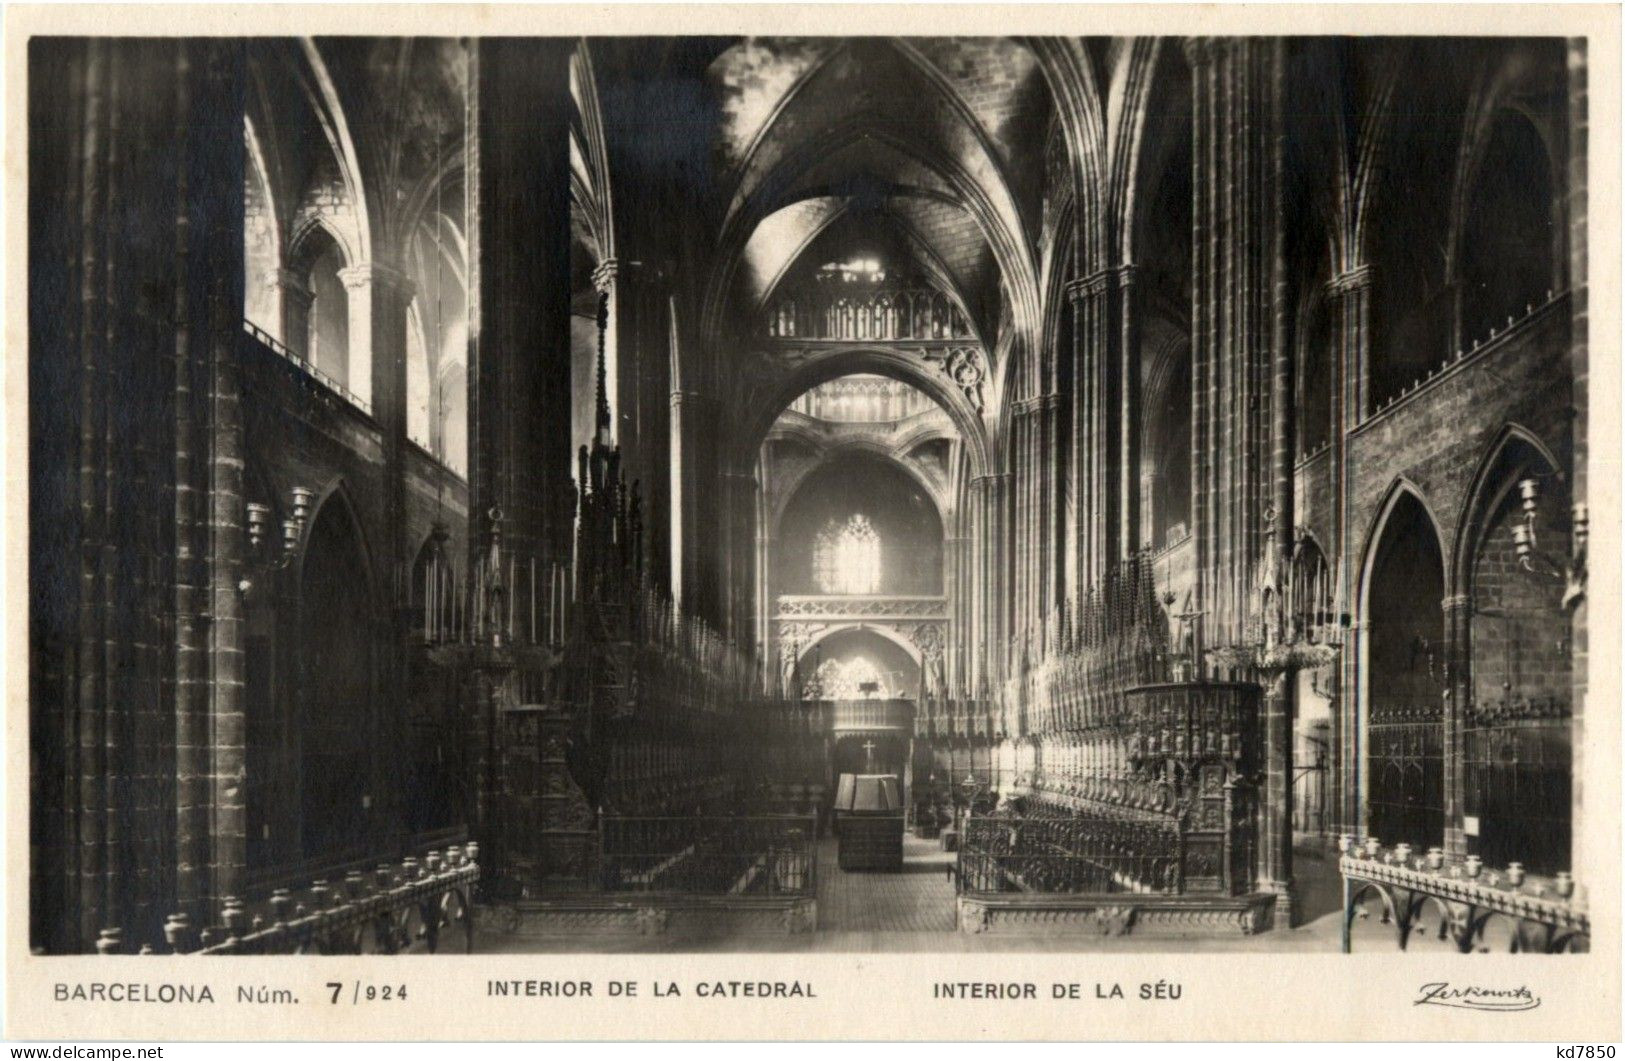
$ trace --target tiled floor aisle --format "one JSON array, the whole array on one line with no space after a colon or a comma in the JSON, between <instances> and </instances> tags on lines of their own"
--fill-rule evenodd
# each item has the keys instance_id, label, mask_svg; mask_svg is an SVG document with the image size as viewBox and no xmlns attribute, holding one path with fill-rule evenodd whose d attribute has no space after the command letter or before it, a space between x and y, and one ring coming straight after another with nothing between
<instances>
[{"instance_id":1,"label":"tiled floor aisle","mask_svg":"<svg viewBox=\"0 0 1625 1061\"><path fill-rule=\"evenodd\" d=\"M943 852L937 842L905 836L903 873L848 873L838 869L836 840L821 840L818 856L818 881L817 894L820 931L851 932L951 932L955 930L954 888L946 873L952 856Z\"/></svg>"}]
</instances>

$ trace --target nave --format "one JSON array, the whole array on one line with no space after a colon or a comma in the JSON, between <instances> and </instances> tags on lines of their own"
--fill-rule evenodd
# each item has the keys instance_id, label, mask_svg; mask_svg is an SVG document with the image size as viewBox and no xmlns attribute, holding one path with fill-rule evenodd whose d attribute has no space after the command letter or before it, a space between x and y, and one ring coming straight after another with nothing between
<instances>
[{"instance_id":1,"label":"nave","mask_svg":"<svg viewBox=\"0 0 1625 1061\"><path fill-rule=\"evenodd\" d=\"M1583 728L1588 699L1589 371L1586 42L1554 37L714 37L35 39L29 49L30 946L45 953L433 949L444 939L504 949L505 923L591 951L703 936L747 948L1422 947L1564 951L1589 946ZM1326 895L1349 895L1326 936Z\"/></svg>"}]
</instances>

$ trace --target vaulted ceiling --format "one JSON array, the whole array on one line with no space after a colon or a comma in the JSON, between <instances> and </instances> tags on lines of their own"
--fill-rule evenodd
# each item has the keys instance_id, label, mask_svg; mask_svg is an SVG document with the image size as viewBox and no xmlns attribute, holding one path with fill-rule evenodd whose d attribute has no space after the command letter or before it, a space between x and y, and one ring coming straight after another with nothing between
<instances>
[{"instance_id":1,"label":"vaulted ceiling","mask_svg":"<svg viewBox=\"0 0 1625 1061\"><path fill-rule=\"evenodd\" d=\"M1036 304L1037 230L1042 213L1043 149L1051 117L1048 92L1036 58L1021 44L1005 39L780 39L740 41L714 58L705 75L719 107L713 154L719 167L717 255L712 267L711 312L754 310L808 254L830 261L880 238L910 251L910 268L947 286L990 342L1003 310L1017 306L1029 313Z\"/></svg>"}]
</instances>

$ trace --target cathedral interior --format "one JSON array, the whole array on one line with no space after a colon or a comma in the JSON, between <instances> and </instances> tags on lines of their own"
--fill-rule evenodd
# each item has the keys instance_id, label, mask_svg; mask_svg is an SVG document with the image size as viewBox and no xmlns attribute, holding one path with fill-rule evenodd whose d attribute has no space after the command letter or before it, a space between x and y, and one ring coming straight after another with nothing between
<instances>
[{"instance_id":1,"label":"cathedral interior","mask_svg":"<svg viewBox=\"0 0 1625 1061\"><path fill-rule=\"evenodd\" d=\"M785 947L1212 946L1580 950L1588 939L1579 831L1586 671L1586 44L1557 38L627 38L33 39L29 52L30 945L39 953L451 949L723 948L757 936Z\"/></svg>"}]
</instances>

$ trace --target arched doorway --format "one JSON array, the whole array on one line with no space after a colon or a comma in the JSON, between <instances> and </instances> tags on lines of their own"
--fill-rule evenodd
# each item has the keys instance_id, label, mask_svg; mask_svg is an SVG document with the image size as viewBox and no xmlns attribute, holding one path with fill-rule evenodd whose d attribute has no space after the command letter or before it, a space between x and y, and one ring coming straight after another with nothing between
<instances>
[{"instance_id":1,"label":"arched doorway","mask_svg":"<svg viewBox=\"0 0 1625 1061\"><path fill-rule=\"evenodd\" d=\"M300 770L301 840L305 858L333 858L360 852L366 840L375 800L370 750L374 745L372 610L365 555L354 518L342 498L334 496L321 506L310 529L301 575L301 618L299 638L301 735Z\"/></svg>"},{"instance_id":2,"label":"arched doorway","mask_svg":"<svg viewBox=\"0 0 1625 1061\"><path fill-rule=\"evenodd\" d=\"M1365 614L1368 626L1366 743L1368 832L1388 844L1404 842L1423 848L1443 843L1444 824L1443 693L1445 689L1442 552L1433 522L1415 494L1401 490L1387 511L1368 572Z\"/></svg>"}]
</instances>

